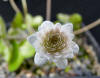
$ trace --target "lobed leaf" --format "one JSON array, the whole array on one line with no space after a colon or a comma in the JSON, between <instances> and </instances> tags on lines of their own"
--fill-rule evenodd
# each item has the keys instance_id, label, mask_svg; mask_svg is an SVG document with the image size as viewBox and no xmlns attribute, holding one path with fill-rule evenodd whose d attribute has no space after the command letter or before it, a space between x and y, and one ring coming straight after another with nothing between
<instances>
[{"instance_id":1,"label":"lobed leaf","mask_svg":"<svg viewBox=\"0 0 100 78\"><path fill-rule=\"evenodd\" d=\"M21 13L20 12L16 14L11 24L11 26L15 28L19 28L20 26L20 29L22 25L24 20L23 21L23 17Z\"/></svg>"},{"instance_id":2,"label":"lobed leaf","mask_svg":"<svg viewBox=\"0 0 100 78\"><path fill-rule=\"evenodd\" d=\"M22 46L21 44L20 51L21 55L25 58L29 58L33 56L34 56L35 52L35 50L26 40Z\"/></svg>"},{"instance_id":3,"label":"lobed leaf","mask_svg":"<svg viewBox=\"0 0 100 78\"><path fill-rule=\"evenodd\" d=\"M12 52L12 56L10 62L8 63L8 67L9 71L12 71L10 72L17 70L20 66L22 63L24 59L20 52L19 51L19 47L18 43L14 40L12 41L11 41L13 48Z\"/></svg>"},{"instance_id":4,"label":"lobed leaf","mask_svg":"<svg viewBox=\"0 0 100 78\"><path fill-rule=\"evenodd\" d=\"M2 17L0 17L0 37L5 37L6 35L6 26L4 21Z\"/></svg>"}]
</instances>

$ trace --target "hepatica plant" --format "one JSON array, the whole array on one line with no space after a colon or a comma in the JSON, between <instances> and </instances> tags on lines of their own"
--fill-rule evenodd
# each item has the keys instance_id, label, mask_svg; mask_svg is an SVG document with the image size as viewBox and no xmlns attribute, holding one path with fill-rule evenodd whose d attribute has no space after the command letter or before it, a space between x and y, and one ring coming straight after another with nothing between
<instances>
[{"instance_id":1,"label":"hepatica plant","mask_svg":"<svg viewBox=\"0 0 100 78\"><path fill-rule=\"evenodd\" d=\"M48 61L53 62L55 62L58 67L64 69L67 65L67 58L71 58L73 57L75 53L77 53L79 48L77 44L76 43L72 41L74 37L73 30L73 29L76 30L80 28L81 24L79 17L81 15L76 14L69 16L68 16L64 14L59 14L57 15L57 19L54 23L57 23L55 24L55 26L52 22L48 21L43 22L43 17L39 15L35 16L32 16L32 15L28 13L25 17L19 12L18 14L17 12L13 19L10 23L10 25L6 31L6 25L2 17L0 15L0 54L5 61L8 65L7 65L10 72L11 72L15 71L19 69L20 70L25 64L25 66L29 65L27 62L27 60L31 61L31 60L33 61L32 57L34 60L35 64L39 65L40 66L44 64ZM34 33L26 39L27 36L33 32L33 30L37 32ZM34 64L34 63L31 62L32 66L31 64L30 67L35 65ZM33 46L33 47L28 43L30 42ZM62 23L63 25L59 24ZM59 23L56 22L61 22ZM70 23L67 22L72 22ZM71 24L72 23L73 23L73 25ZM28 38L28 42L27 40ZM65 22L62 22L63 21ZM78 26L80 27L77 27Z\"/></svg>"},{"instance_id":2,"label":"hepatica plant","mask_svg":"<svg viewBox=\"0 0 100 78\"><path fill-rule=\"evenodd\" d=\"M66 68L66 67L68 63L67 59L69 58L73 58L74 56L74 54L78 53L79 49L78 45L73 41L74 36L73 31L73 24L69 23L62 25L59 23L53 24L52 22L48 21L44 21L38 29L38 32L33 33L32 35L27 38L27 39L31 45L35 48L36 52L34 59L35 64L39 65L40 66L44 64L48 61L53 62L55 62L57 66L58 67L62 69Z\"/></svg>"}]
</instances>

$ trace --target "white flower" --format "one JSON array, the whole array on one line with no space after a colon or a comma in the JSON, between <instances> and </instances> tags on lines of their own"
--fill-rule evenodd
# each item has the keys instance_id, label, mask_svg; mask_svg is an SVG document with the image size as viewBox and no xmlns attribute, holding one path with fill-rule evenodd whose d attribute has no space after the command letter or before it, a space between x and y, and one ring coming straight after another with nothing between
<instances>
[{"instance_id":1,"label":"white flower","mask_svg":"<svg viewBox=\"0 0 100 78\"><path fill-rule=\"evenodd\" d=\"M62 25L59 23L55 24L55 26L52 22L48 21L45 21L45 23L44 21L38 29L38 32L35 33L28 37L27 39L30 43L31 44L33 45L36 51L36 54L34 60L35 64L40 65L42 65L49 60L49 61L53 62L52 61L56 63L57 67L64 69L67 65L68 63L67 58L73 58L74 54L77 53L78 53L79 49L78 45L74 42L72 41L74 37L73 30L73 25L70 23L64 24L66 25Z\"/></svg>"}]
</instances>

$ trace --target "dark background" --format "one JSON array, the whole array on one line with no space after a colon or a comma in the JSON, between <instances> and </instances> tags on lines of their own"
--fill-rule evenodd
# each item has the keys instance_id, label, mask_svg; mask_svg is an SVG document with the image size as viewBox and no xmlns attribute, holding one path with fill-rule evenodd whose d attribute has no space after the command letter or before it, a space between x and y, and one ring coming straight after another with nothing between
<instances>
[{"instance_id":1,"label":"dark background","mask_svg":"<svg viewBox=\"0 0 100 78\"><path fill-rule=\"evenodd\" d=\"M55 20L56 14L60 12L71 14L72 13L80 13L83 17L83 21L86 25L91 23L97 19L100 18L100 0L52 0L52 21ZM45 13L46 7L45 9L46 5L46 0L27 0L29 13L31 13L33 15L39 15L39 14L44 16L45 19ZM15 13L9 3L10 2L3 2L3 0L0 0L0 15L4 17L4 18L7 23L11 21ZM100 33L99 35L100 31L100 27L97 27L91 30L97 41L100 43ZM21 5L21 0L15 0L17 5L18 5L21 10L22 10Z\"/></svg>"}]
</instances>

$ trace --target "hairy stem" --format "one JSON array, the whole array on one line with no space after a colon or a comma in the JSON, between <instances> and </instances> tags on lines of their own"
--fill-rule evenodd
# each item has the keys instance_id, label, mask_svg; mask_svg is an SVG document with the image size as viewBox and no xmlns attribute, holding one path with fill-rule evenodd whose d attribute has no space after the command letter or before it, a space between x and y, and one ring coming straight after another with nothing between
<instances>
[{"instance_id":1,"label":"hairy stem","mask_svg":"<svg viewBox=\"0 0 100 78\"><path fill-rule=\"evenodd\" d=\"M99 25L100 23L100 19L97 20L90 24L85 26L85 27L82 28L74 32L75 35L77 35L87 31Z\"/></svg>"},{"instance_id":2,"label":"hairy stem","mask_svg":"<svg viewBox=\"0 0 100 78\"><path fill-rule=\"evenodd\" d=\"M27 4L26 0L21 0L22 2L22 4L24 13L25 17L28 11Z\"/></svg>"},{"instance_id":3,"label":"hairy stem","mask_svg":"<svg viewBox=\"0 0 100 78\"><path fill-rule=\"evenodd\" d=\"M51 18L51 0L47 0L46 7L46 20L50 20Z\"/></svg>"},{"instance_id":4,"label":"hairy stem","mask_svg":"<svg viewBox=\"0 0 100 78\"><path fill-rule=\"evenodd\" d=\"M16 13L20 12L20 11L15 2L13 1L15 0L9 0L10 3L12 7Z\"/></svg>"}]
</instances>

